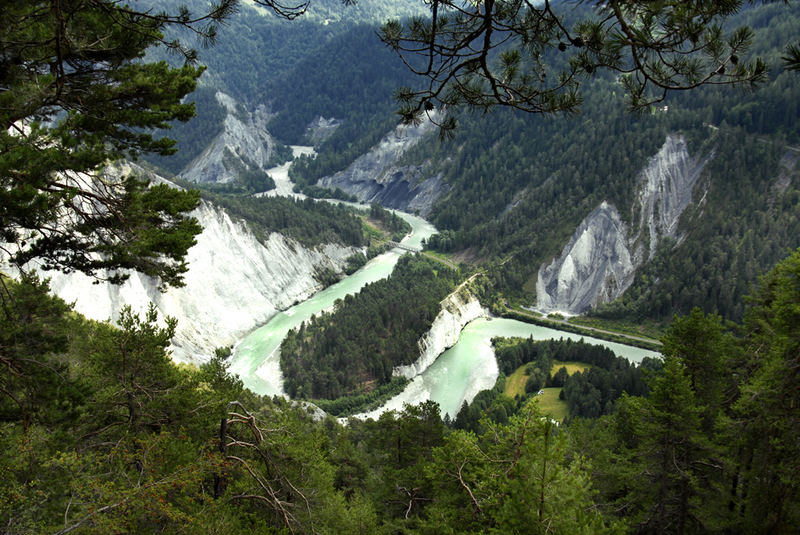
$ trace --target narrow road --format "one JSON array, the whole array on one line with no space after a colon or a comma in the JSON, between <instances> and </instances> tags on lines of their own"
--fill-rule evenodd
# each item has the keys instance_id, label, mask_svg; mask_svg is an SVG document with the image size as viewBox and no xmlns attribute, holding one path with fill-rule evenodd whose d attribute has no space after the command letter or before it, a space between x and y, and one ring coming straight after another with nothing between
<instances>
[{"instance_id":1,"label":"narrow road","mask_svg":"<svg viewBox=\"0 0 800 535\"><path fill-rule=\"evenodd\" d=\"M597 333L623 337L628 339L642 342L655 344L661 346L662 344L659 340L647 337L628 334L626 333L597 328L569 322L568 320L556 319L537 315L524 309L511 307L505 303L507 309L516 313L539 320L543 320L550 323L565 325L572 327L577 327L584 330Z\"/></svg>"}]
</instances>

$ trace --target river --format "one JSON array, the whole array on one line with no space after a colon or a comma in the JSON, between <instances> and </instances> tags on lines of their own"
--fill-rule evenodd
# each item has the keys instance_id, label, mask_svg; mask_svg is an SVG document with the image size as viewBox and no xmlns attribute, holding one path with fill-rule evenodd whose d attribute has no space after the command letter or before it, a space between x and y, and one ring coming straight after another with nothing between
<instances>
[{"instance_id":1,"label":"river","mask_svg":"<svg viewBox=\"0 0 800 535\"><path fill-rule=\"evenodd\" d=\"M425 371L413 379L403 392L392 398L383 407L359 417L375 417L386 410L401 409L405 403L416 404L430 399L438 403L442 411L454 418L464 400L470 402L479 391L493 387L499 372L490 341L494 337L530 337L539 340L554 338L581 339L609 347L618 355L638 363L646 356L658 356L655 352L508 319L498 318L487 319L481 318L468 324L462 331L457 343L445 352ZM283 394L283 380L279 364L279 349L281 342L288 332L321 311L330 309L336 300L357 292L366 284L388 277L404 251L398 248L374 258L354 274L319 292L307 300L277 314L266 324L256 329L235 346L231 361L230 371L241 378L245 386L257 393L265 395ZM396 212L412 226L412 233L400 243L418 249L423 240L437 231L432 225L419 217ZM288 163L269 171L278 186L273 194L294 196L288 176ZM292 147L295 155L312 153L311 147Z\"/></svg>"},{"instance_id":2,"label":"river","mask_svg":"<svg viewBox=\"0 0 800 535\"><path fill-rule=\"evenodd\" d=\"M374 418L386 410L401 410L404 404L416 404L429 399L438 402L442 413L455 417L464 401L470 402L479 391L493 387L499 375L499 370L490 341L495 337L532 337L536 340L557 339L561 338L576 340L582 339L586 342L606 346L617 354L633 362L640 362L646 357L657 357L659 353L643 349L522 322L517 320L501 318L479 318L469 323L462 331L457 343L440 355L428 369L413 379L403 392L391 399L379 409L357 416Z\"/></svg>"},{"instance_id":3,"label":"river","mask_svg":"<svg viewBox=\"0 0 800 535\"><path fill-rule=\"evenodd\" d=\"M266 172L272 177L276 185L275 189L269 191L264 195L271 196L281 196L298 198L303 199L305 195L293 192L293 184L288 175L288 171L292 161L290 161L278 166L270 169ZM298 146L291 146L294 158L304 155L311 155L315 154L313 147L307 146Z\"/></svg>"},{"instance_id":4,"label":"river","mask_svg":"<svg viewBox=\"0 0 800 535\"><path fill-rule=\"evenodd\" d=\"M333 306L336 300L357 292L368 283L383 279L389 276L400 257L406 252L397 248L374 258L356 272L337 283L317 293L307 300L275 315L268 323L253 331L235 347L231 361L230 371L237 374L248 388L259 394L272 395L283 393L283 380L279 365L279 348L281 342L288 332L321 311L329 309ZM435 233L435 228L428 222L414 215L396 212L412 226L412 233L402 240L400 244L414 248L421 248L421 241Z\"/></svg>"}]
</instances>

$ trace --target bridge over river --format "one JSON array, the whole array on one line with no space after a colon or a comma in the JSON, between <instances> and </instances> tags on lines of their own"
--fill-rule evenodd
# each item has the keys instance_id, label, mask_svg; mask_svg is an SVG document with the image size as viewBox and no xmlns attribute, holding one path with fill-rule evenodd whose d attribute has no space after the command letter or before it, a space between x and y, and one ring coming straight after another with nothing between
<instances>
[{"instance_id":1,"label":"bridge over river","mask_svg":"<svg viewBox=\"0 0 800 535\"><path fill-rule=\"evenodd\" d=\"M389 241L385 242L392 247L399 248L410 252L417 253L421 252L423 250L419 247L414 247L403 244L389 240Z\"/></svg>"}]
</instances>

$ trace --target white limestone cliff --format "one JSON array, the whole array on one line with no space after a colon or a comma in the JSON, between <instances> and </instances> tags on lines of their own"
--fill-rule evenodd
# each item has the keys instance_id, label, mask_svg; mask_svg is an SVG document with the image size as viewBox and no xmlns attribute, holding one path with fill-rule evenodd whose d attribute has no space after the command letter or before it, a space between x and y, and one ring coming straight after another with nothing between
<instances>
[{"instance_id":1,"label":"white limestone cliff","mask_svg":"<svg viewBox=\"0 0 800 535\"><path fill-rule=\"evenodd\" d=\"M222 131L203 152L186 166L179 175L183 179L198 183L214 182L219 183L226 183L234 181L243 169L257 170L263 172L267 171L275 142L267 130L267 124L270 117L266 107L260 104L252 111L247 111L232 98L225 93L219 92L216 95L217 100L227 111Z\"/></svg>"},{"instance_id":2,"label":"white limestone cliff","mask_svg":"<svg viewBox=\"0 0 800 535\"><path fill-rule=\"evenodd\" d=\"M619 296L631 283L635 269L627 245L626 228L614 206L604 202L585 218L562 251L561 256L540 268L537 283L537 307L545 312L556 311L575 313L585 310L601 302L607 302Z\"/></svg>"},{"instance_id":3,"label":"white limestone cliff","mask_svg":"<svg viewBox=\"0 0 800 535\"><path fill-rule=\"evenodd\" d=\"M656 155L650 158L642 173L638 198L641 226L634 240L646 229L649 235L648 248L648 259L652 258L658 243L666 237L676 238L679 218L685 209L691 202L693 188L705 165L713 155L702 159L692 158L689 154L686 139L680 135L668 135L664 144Z\"/></svg>"},{"instance_id":4,"label":"white limestone cliff","mask_svg":"<svg viewBox=\"0 0 800 535\"><path fill-rule=\"evenodd\" d=\"M680 135L668 135L659 152L651 157L641 173L636 203L632 211L639 214L639 226L635 233L623 223L616 208L604 201L581 222L559 257L540 267L537 280L537 309L544 312L581 313L599 304L609 302L620 296L630 285L639 266L653 255L659 243L665 238L677 238L679 218L692 199L692 191L706 163L712 158L713 153L701 159L689 156L686 140Z\"/></svg>"},{"instance_id":5,"label":"white limestone cliff","mask_svg":"<svg viewBox=\"0 0 800 535\"><path fill-rule=\"evenodd\" d=\"M476 297L467 290L461 287L442 300L440 312L434 320L429 331L419 340L418 345L420 352L419 358L413 364L397 366L393 370L393 376L401 376L411 379L425 371L437 358L441 354L456 343L464 326L471 321L479 317L485 317L486 313Z\"/></svg>"},{"instance_id":6,"label":"white limestone cliff","mask_svg":"<svg viewBox=\"0 0 800 535\"><path fill-rule=\"evenodd\" d=\"M259 242L244 222L232 220L228 214L219 208L205 202L192 213L204 229L187 255L189 270L185 275L185 286L159 294L155 280L135 272L123 285L95 284L93 279L80 274L45 273L50 278L53 292L69 302L74 302L77 311L92 319L117 321L121 305L130 305L135 311L143 312L152 301L162 317L169 315L178 318L177 332L172 344L173 358L180 361L201 362L207 359L216 347L231 345L256 326L264 323L277 312L307 298L321 288L314 276L317 268L327 267L340 273L347 257L356 249L335 245L326 245L316 249L309 249L277 233L272 233L264 243Z\"/></svg>"}]
</instances>

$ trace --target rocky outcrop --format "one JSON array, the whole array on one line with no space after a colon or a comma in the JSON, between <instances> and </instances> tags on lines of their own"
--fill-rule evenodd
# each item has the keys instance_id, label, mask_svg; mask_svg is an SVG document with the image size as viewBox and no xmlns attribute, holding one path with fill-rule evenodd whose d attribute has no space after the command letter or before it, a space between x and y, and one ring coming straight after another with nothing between
<instances>
[{"instance_id":1,"label":"rocky outcrop","mask_svg":"<svg viewBox=\"0 0 800 535\"><path fill-rule=\"evenodd\" d=\"M341 121L334 118L326 118L319 116L309 124L306 130L306 137L315 147L319 147L319 145L333 134L337 128L341 125Z\"/></svg>"},{"instance_id":2,"label":"rocky outcrop","mask_svg":"<svg viewBox=\"0 0 800 535\"><path fill-rule=\"evenodd\" d=\"M376 202L386 207L420 213L423 217L429 214L433 204L448 188L439 175L427 176L424 166L403 166L398 163L407 150L416 144L435 127L429 120L417 125L399 126L365 154L356 159L348 168L333 175L320 179L318 186L330 188L339 188L356 197L362 202Z\"/></svg>"},{"instance_id":3,"label":"rocky outcrop","mask_svg":"<svg viewBox=\"0 0 800 535\"><path fill-rule=\"evenodd\" d=\"M540 268L537 283L537 308L546 311L558 311L575 313L588 309L600 302L607 302L619 296L631 284L635 268L627 244L627 231L615 207L604 202L584 219L558 258Z\"/></svg>"},{"instance_id":4,"label":"rocky outcrop","mask_svg":"<svg viewBox=\"0 0 800 535\"><path fill-rule=\"evenodd\" d=\"M277 312L307 298L321 288L313 276L319 268L329 268L340 273L347 257L354 252L353 248L329 245L316 249L309 249L275 232L263 243L259 242L244 222L232 220L226 212L208 203L203 203L193 214L204 229L187 255L189 270L185 275L185 286L159 293L155 280L135 272L123 285L95 284L94 279L75 273L69 275L48 273L53 291L68 302L74 302L77 311L94 320L117 320L121 306L128 304L136 311L143 311L153 301L162 317L168 315L178 318L177 334L173 340L173 357L180 361L200 362L206 360L216 347L231 345L254 327L265 322Z\"/></svg>"},{"instance_id":5,"label":"rocky outcrop","mask_svg":"<svg viewBox=\"0 0 800 535\"><path fill-rule=\"evenodd\" d=\"M187 166L179 175L183 179L198 183L210 182L223 183L233 182L242 172L266 172L269 166L269 160L273 152L275 143L266 127L270 117L266 107L262 105L257 106L254 111L247 111L232 98L219 91L216 95L217 100L228 112L223 124L223 130L201 154L191 162Z\"/></svg>"},{"instance_id":6,"label":"rocky outcrop","mask_svg":"<svg viewBox=\"0 0 800 535\"><path fill-rule=\"evenodd\" d=\"M646 167L642 170L636 204L631 210L639 215L639 227L634 234L621 220L616 208L604 202L583 220L558 258L540 267L537 280L537 309L546 312L556 311L569 314L579 314L599 304L611 301L620 296L631 284L637 268L645 261L651 258L660 242L665 238L678 238L678 220L685 209L691 202L693 188L705 165L714 154L700 160L689 155L685 139L679 135L669 135L658 153L650 158Z\"/></svg>"},{"instance_id":7,"label":"rocky outcrop","mask_svg":"<svg viewBox=\"0 0 800 535\"><path fill-rule=\"evenodd\" d=\"M689 155L686 141L682 135L668 135L664 144L657 154L649 159L648 163L643 171L638 198L641 226L634 240L647 231L648 238L648 259L652 257L659 242L667 237L676 239L679 217L691 202L693 188L705 165L712 156L701 159L693 158Z\"/></svg>"},{"instance_id":8,"label":"rocky outcrop","mask_svg":"<svg viewBox=\"0 0 800 535\"><path fill-rule=\"evenodd\" d=\"M464 326L471 321L479 317L485 317L486 313L476 297L463 287L449 295L441 303L441 311L434 320L429 331L418 342L420 357L412 364L395 367L392 375L405 377L411 379L425 371L437 358L441 354L456 343Z\"/></svg>"}]
</instances>

